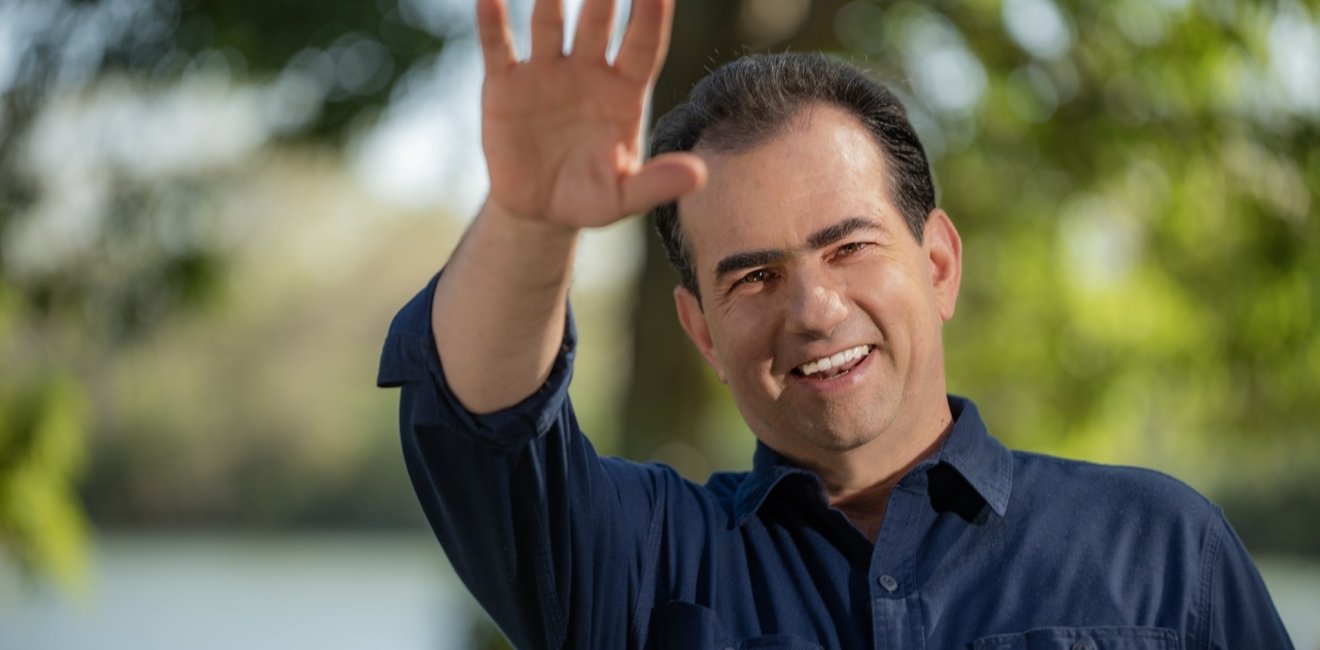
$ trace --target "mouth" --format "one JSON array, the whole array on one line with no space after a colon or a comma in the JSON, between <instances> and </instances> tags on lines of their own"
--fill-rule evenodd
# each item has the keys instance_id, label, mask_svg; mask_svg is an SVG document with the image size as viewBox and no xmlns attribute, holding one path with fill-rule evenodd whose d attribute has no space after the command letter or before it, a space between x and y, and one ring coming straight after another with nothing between
<instances>
[{"instance_id":1,"label":"mouth","mask_svg":"<svg viewBox=\"0 0 1320 650\"><path fill-rule=\"evenodd\" d=\"M863 362L874 349L874 345L860 345L802 364L791 371L792 375L809 379L830 379L844 375Z\"/></svg>"}]
</instances>

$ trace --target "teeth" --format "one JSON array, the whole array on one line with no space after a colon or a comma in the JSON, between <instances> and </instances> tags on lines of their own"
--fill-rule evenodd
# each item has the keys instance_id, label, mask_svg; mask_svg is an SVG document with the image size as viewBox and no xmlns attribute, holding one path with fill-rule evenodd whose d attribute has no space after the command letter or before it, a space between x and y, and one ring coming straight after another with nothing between
<instances>
[{"instance_id":1,"label":"teeth","mask_svg":"<svg viewBox=\"0 0 1320 650\"><path fill-rule=\"evenodd\" d=\"M798 371L805 375L810 375L830 370L865 356L870 352L870 345L861 345L840 352L799 366Z\"/></svg>"}]
</instances>

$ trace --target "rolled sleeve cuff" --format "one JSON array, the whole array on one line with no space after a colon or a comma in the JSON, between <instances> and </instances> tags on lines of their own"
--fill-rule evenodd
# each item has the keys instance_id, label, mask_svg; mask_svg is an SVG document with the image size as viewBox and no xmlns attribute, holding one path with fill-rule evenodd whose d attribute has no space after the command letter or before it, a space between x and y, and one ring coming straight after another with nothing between
<instances>
[{"instance_id":1,"label":"rolled sleeve cuff","mask_svg":"<svg viewBox=\"0 0 1320 650\"><path fill-rule=\"evenodd\" d=\"M547 380L533 393L515 405L489 414L475 414L466 409L449 388L431 329L431 308L439 273L426 287L404 306L394 318L385 341L378 370L377 385L383 388L402 387L406 390L420 390L432 399L416 399L412 416L414 426L432 424L464 432L491 446L507 449L517 448L550 430L559 419L566 404L577 337L571 306L567 311L563 340Z\"/></svg>"}]
</instances>

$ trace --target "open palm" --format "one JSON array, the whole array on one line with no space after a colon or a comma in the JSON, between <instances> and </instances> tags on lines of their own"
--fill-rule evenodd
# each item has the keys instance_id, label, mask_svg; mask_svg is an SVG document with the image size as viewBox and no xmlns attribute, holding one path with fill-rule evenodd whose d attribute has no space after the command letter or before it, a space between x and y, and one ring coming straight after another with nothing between
<instances>
[{"instance_id":1,"label":"open palm","mask_svg":"<svg viewBox=\"0 0 1320 650\"><path fill-rule=\"evenodd\" d=\"M478 21L487 72L483 92L483 142L491 183L490 202L517 217L572 227L602 226L698 188L704 177L704 165L692 154L670 154L640 163L640 137L648 91L664 59L672 18L672 0L636 0L627 33L613 64L605 56L614 15L614 0L585 0L571 54L563 54L563 12L560 0L538 0L532 15L532 52L528 61L515 60L504 0L478 0Z\"/></svg>"}]
</instances>

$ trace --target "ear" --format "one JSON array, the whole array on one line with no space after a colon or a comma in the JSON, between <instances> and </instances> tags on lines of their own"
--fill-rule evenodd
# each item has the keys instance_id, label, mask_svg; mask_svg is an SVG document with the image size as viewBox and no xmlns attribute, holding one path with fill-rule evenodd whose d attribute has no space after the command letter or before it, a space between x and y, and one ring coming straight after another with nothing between
<instances>
[{"instance_id":1,"label":"ear","mask_svg":"<svg viewBox=\"0 0 1320 650\"><path fill-rule=\"evenodd\" d=\"M962 245L960 237L949 216L942 209L936 208L928 216L925 228L923 245L931 266L931 278L940 314L943 320L949 320L954 314L961 281L962 257Z\"/></svg>"},{"instance_id":2,"label":"ear","mask_svg":"<svg viewBox=\"0 0 1320 650\"><path fill-rule=\"evenodd\" d=\"M698 350L715 372L721 382L726 383L726 377L718 357L715 353L713 341L703 310L697 297L688 289L680 285L674 288L675 305L681 325Z\"/></svg>"}]
</instances>

